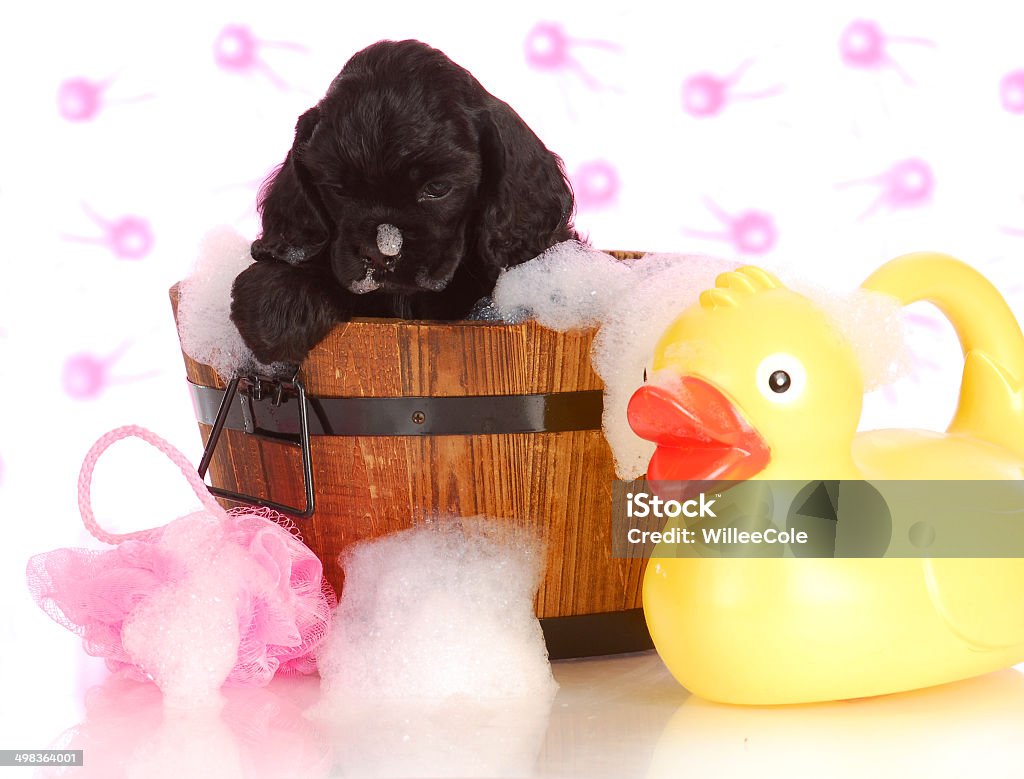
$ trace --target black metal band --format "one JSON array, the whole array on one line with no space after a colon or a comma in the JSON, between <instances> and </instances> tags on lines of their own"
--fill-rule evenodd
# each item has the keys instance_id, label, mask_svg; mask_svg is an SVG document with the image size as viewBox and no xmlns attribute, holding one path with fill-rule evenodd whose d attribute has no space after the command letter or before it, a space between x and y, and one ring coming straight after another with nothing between
<instances>
[{"instance_id":1,"label":"black metal band","mask_svg":"<svg viewBox=\"0 0 1024 779\"><path fill-rule=\"evenodd\" d=\"M540 623L551 660L644 651L652 649L654 645L646 625L644 614L641 608L621 611L560 617L541 618Z\"/></svg>"},{"instance_id":2,"label":"black metal band","mask_svg":"<svg viewBox=\"0 0 1024 779\"><path fill-rule=\"evenodd\" d=\"M206 485L211 494L237 502L266 507L301 518L310 518L315 510L315 489L312 469L309 433L308 404L303 384L296 378L288 382L275 382L270 385L271 394L265 395L263 382L255 377L235 377L221 393L222 399L212 424L212 429L197 471L200 478L204 479L236 398L270 399L273 404L280 405L286 397L293 397L295 401L298 433L294 440L282 435L278 439L299 446L301 454L306 504L304 508L290 506L273 501L268 498L230 490L211 485Z\"/></svg>"},{"instance_id":3,"label":"black metal band","mask_svg":"<svg viewBox=\"0 0 1024 779\"><path fill-rule=\"evenodd\" d=\"M547 394L444 397L398 397L394 398L324 397L307 396L309 436L372 436L457 435L558 432L601 429L603 403L602 391L592 390ZM293 437L299 434L298 415L294 407L297 400L292 394L258 397L251 393L238 392L223 422L223 427L271 437ZM225 390L189 383L198 422L209 425L215 424Z\"/></svg>"}]
</instances>

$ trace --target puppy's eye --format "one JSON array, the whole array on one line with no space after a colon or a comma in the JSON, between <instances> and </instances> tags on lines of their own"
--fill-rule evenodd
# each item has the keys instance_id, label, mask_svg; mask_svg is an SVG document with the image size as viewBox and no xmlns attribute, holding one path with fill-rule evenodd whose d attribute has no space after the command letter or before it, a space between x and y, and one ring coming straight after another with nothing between
<instances>
[{"instance_id":1,"label":"puppy's eye","mask_svg":"<svg viewBox=\"0 0 1024 779\"><path fill-rule=\"evenodd\" d=\"M426 184L422 189L419 196L419 201L428 200L434 200L444 198L451 190L451 186L448 182L442 181L433 181Z\"/></svg>"}]
</instances>

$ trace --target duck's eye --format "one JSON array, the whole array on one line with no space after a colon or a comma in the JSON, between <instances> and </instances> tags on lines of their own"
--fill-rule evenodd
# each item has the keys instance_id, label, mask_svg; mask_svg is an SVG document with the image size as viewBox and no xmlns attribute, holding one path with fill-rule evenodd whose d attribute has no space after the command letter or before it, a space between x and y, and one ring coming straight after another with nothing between
<instances>
[{"instance_id":1,"label":"duck's eye","mask_svg":"<svg viewBox=\"0 0 1024 779\"><path fill-rule=\"evenodd\" d=\"M788 391L792 385L792 380L788 373L782 370L777 370L770 375L769 380L769 386L772 391L778 393L782 393Z\"/></svg>"},{"instance_id":2,"label":"duck's eye","mask_svg":"<svg viewBox=\"0 0 1024 779\"><path fill-rule=\"evenodd\" d=\"M795 357L789 354L777 353L764 358L757 369L757 386L765 398L774 403L790 403L802 395L806 382L806 371L802 363Z\"/></svg>"},{"instance_id":3,"label":"duck's eye","mask_svg":"<svg viewBox=\"0 0 1024 779\"><path fill-rule=\"evenodd\" d=\"M445 197L451 190L451 186L448 182L442 181L433 181L428 183L422 188L419 196L419 200L436 200Z\"/></svg>"}]
</instances>

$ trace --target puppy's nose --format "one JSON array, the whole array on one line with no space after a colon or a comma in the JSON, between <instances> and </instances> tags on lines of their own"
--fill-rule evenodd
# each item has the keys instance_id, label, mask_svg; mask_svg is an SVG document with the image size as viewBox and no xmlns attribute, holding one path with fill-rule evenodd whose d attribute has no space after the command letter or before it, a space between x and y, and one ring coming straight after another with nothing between
<instances>
[{"instance_id":1,"label":"puppy's nose","mask_svg":"<svg viewBox=\"0 0 1024 779\"><path fill-rule=\"evenodd\" d=\"M392 224L380 224L377 228L375 245L365 243L361 246L362 256L370 268L392 271L396 267L397 261L400 255L403 242L401 231Z\"/></svg>"},{"instance_id":2,"label":"puppy's nose","mask_svg":"<svg viewBox=\"0 0 1024 779\"><path fill-rule=\"evenodd\" d=\"M389 256L381 253L376 244L364 243L360 248L360 256L368 268L374 270L393 271L397 265L398 256Z\"/></svg>"}]
</instances>

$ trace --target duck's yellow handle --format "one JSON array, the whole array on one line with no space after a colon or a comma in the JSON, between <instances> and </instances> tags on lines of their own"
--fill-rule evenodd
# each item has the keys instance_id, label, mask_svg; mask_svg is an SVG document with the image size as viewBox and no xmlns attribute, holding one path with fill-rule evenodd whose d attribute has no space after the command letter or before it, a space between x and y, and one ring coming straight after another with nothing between
<instances>
[{"instance_id":1,"label":"duck's yellow handle","mask_svg":"<svg viewBox=\"0 0 1024 779\"><path fill-rule=\"evenodd\" d=\"M882 266L863 283L862 288L896 297L903 306L923 300L932 303L950 320L957 334L964 354L965 364L958 407L948 432L980 437L1024 456L1024 336L1013 313L1000 293L986 278L970 266L950 256L932 252L919 252L902 256Z\"/></svg>"}]
</instances>

